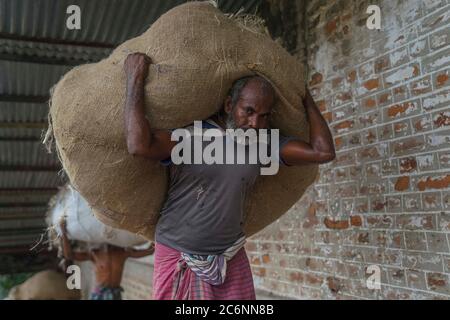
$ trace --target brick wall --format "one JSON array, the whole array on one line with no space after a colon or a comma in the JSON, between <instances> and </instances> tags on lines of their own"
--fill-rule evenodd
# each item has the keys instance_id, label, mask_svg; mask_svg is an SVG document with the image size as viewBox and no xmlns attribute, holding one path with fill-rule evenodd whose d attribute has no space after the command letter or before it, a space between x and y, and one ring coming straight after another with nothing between
<instances>
[{"instance_id":1,"label":"brick wall","mask_svg":"<svg viewBox=\"0 0 450 320\"><path fill-rule=\"evenodd\" d=\"M446 0L333 1L309 0L305 8L304 23L296 25L305 35L307 52L299 51L298 56L305 54L308 67L308 85L332 131L337 152L337 160L321 166L320 175L301 200L281 219L250 239L247 245L257 287L283 296L304 299L450 299L450 110L449 106L450 96L450 3ZM370 3L381 7L382 20L381 31L366 29L366 9ZM381 273L381 290L367 289L367 268L371 265L379 266ZM296 1L298 7L302 7L303 1Z\"/></svg>"}]
</instances>

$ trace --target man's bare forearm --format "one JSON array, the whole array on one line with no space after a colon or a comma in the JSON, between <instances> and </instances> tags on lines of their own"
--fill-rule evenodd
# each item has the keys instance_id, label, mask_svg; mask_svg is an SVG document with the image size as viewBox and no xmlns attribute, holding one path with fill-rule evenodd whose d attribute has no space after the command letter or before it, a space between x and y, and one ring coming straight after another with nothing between
<instances>
[{"instance_id":1,"label":"man's bare forearm","mask_svg":"<svg viewBox=\"0 0 450 320\"><path fill-rule=\"evenodd\" d=\"M66 259L74 260L73 259L74 257L72 249L68 239L64 231L61 236L62 240L63 254Z\"/></svg>"},{"instance_id":2,"label":"man's bare forearm","mask_svg":"<svg viewBox=\"0 0 450 320\"><path fill-rule=\"evenodd\" d=\"M314 101L308 90L307 90L304 102L305 108L308 116L310 127L310 143L313 149L326 157L335 158L335 150L332 135L330 131L327 123Z\"/></svg>"},{"instance_id":3,"label":"man's bare forearm","mask_svg":"<svg viewBox=\"0 0 450 320\"><path fill-rule=\"evenodd\" d=\"M125 110L125 122L127 142L128 151L132 154L139 154L148 149L151 143L151 132L149 123L145 116L144 105L144 77L140 75L130 75L127 79Z\"/></svg>"}]
</instances>

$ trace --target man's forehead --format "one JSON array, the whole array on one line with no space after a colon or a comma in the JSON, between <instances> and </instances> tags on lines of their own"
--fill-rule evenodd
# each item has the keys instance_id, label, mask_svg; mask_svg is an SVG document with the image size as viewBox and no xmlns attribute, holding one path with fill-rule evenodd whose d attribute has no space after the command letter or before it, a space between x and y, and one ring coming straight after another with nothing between
<instances>
[{"instance_id":1,"label":"man's forehead","mask_svg":"<svg viewBox=\"0 0 450 320\"><path fill-rule=\"evenodd\" d=\"M269 109L271 109L273 104L273 96L270 94L262 92L246 91L243 90L240 95L239 100L240 102L245 104L246 103L250 104L253 106L258 106L265 107Z\"/></svg>"}]
</instances>

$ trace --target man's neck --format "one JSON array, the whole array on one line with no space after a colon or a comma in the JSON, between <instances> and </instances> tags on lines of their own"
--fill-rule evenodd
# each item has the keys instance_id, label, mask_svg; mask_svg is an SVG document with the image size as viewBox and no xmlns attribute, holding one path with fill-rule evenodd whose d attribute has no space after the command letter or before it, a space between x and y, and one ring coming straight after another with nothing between
<instances>
[{"instance_id":1,"label":"man's neck","mask_svg":"<svg viewBox=\"0 0 450 320\"><path fill-rule=\"evenodd\" d=\"M219 113L214 114L211 118L214 121L223 129L225 130L226 128L226 123L221 119L223 118L219 116Z\"/></svg>"}]
</instances>

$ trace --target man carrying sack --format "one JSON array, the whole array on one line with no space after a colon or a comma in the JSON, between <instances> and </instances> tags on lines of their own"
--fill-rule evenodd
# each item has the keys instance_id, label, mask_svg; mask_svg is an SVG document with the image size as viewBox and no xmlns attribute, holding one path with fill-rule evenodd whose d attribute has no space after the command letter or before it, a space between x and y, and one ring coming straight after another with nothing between
<instances>
[{"instance_id":1,"label":"man carrying sack","mask_svg":"<svg viewBox=\"0 0 450 320\"><path fill-rule=\"evenodd\" d=\"M242 229L245 199L259 174L259 164L174 164L171 154L178 142L171 140L172 131L151 129L144 112L144 86L151 59L143 53L132 53L126 58L124 66L127 78L125 110L125 127L128 152L133 155L159 161L163 164L169 166L170 174L169 190L156 227L153 291L154 299L256 299L250 266L244 247L245 235ZM201 123L203 129L217 129L225 135L225 129L268 129L272 107L276 100L276 94L270 83L262 77L250 76L235 81L219 112ZM315 163L326 163L336 158L332 137L326 122L307 90L304 102L310 124L310 144L292 137L279 137L279 147L275 156L282 165L293 166ZM192 126L184 128L192 133Z\"/></svg>"},{"instance_id":2,"label":"man carrying sack","mask_svg":"<svg viewBox=\"0 0 450 320\"><path fill-rule=\"evenodd\" d=\"M79 261L91 261L95 264L96 285L94 289L91 293L90 300L121 300L121 294L123 289L120 285L124 266L127 258L138 258L150 255L154 253L154 245L152 244L150 248L143 250L128 250L115 246L106 244L105 248L84 252L76 252L72 250L67 234L65 220L62 220L60 224L62 235L62 243L64 258Z\"/></svg>"}]
</instances>

